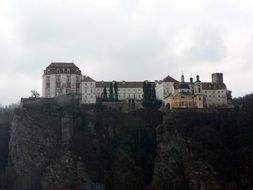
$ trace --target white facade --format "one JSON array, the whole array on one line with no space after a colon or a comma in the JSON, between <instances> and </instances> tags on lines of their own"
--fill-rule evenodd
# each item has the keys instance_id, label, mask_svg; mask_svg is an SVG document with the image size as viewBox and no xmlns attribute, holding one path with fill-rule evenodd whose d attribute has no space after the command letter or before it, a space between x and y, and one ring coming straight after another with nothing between
<instances>
[{"instance_id":1,"label":"white facade","mask_svg":"<svg viewBox=\"0 0 253 190\"><path fill-rule=\"evenodd\" d=\"M167 97L173 95L175 92L174 84L177 83L178 83L178 81L168 75L167 77L160 81L156 83L155 92L156 90L156 95L157 99L162 100L164 101L166 96Z\"/></svg>"},{"instance_id":2,"label":"white facade","mask_svg":"<svg viewBox=\"0 0 253 190\"><path fill-rule=\"evenodd\" d=\"M207 107L215 107L224 106L228 104L227 99L227 89L217 89L215 90L203 90L203 92L206 98L206 101Z\"/></svg>"},{"instance_id":3,"label":"white facade","mask_svg":"<svg viewBox=\"0 0 253 190\"><path fill-rule=\"evenodd\" d=\"M161 83L156 85L156 89L155 87L157 99L162 100L164 100L164 98L171 95L175 93L174 84L174 82L161 82Z\"/></svg>"},{"instance_id":4,"label":"white facade","mask_svg":"<svg viewBox=\"0 0 253 190\"><path fill-rule=\"evenodd\" d=\"M112 82L114 98L115 98L115 93L114 86L115 82L117 82L118 90L118 99L119 101L128 100L133 100L138 101L142 100L143 96L143 82L133 82L121 81L123 82L118 81L114 81L110 82L100 81L101 82L96 82L96 95L98 98L102 98L103 96L104 87L106 87L107 95L109 99L109 93L110 85ZM152 84L154 84L153 82Z\"/></svg>"},{"instance_id":5,"label":"white facade","mask_svg":"<svg viewBox=\"0 0 253 190\"><path fill-rule=\"evenodd\" d=\"M73 63L51 63L46 69L44 72L43 77L42 76L43 80L42 96L50 98L62 95L71 94L80 94L81 72Z\"/></svg>"},{"instance_id":6,"label":"white facade","mask_svg":"<svg viewBox=\"0 0 253 190\"><path fill-rule=\"evenodd\" d=\"M101 99L103 96L104 87L106 87L107 92L107 96L109 99L109 93L110 83L114 87L116 81L108 82L100 81L96 81L86 76L82 77L81 71L79 69L74 63L51 63L44 71L42 79L43 84L42 93L43 97L53 98L54 97L69 94L81 94L80 102L86 104L91 104L96 103L97 99ZM223 73L214 73L212 76L212 82L201 82L198 75L195 83L191 77L190 83L187 83L189 87L187 90L192 94L199 100L198 107L214 107L225 106L228 104L227 99L227 94L228 92L226 86L223 82ZM136 101L141 101L143 98L143 81L117 81L118 91L118 100L121 101L127 100ZM151 82L152 85L156 85L155 87L156 95L157 99L161 100L165 102L167 98L176 94L179 93L178 86L179 82L168 75L167 77L162 80L158 82ZM113 87L114 98L115 98L115 90ZM184 81L184 78L180 80ZM202 103L204 105L199 105Z\"/></svg>"},{"instance_id":7,"label":"white facade","mask_svg":"<svg viewBox=\"0 0 253 190\"><path fill-rule=\"evenodd\" d=\"M142 100L143 94L143 89L141 88L118 88L118 99L121 100L133 99L138 100ZM96 95L98 98L102 98L104 88L98 87L100 88L96 88ZM109 95L109 87L106 88L107 92L108 97ZM115 94L114 91L113 93Z\"/></svg>"},{"instance_id":8,"label":"white facade","mask_svg":"<svg viewBox=\"0 0 253 190\"><path fill-rule=\"evenodd\" d=\"M82 93L81 99L81 103L86 104L92 104L96 103L96 82L92 79L88 77L84 76L84 77L81 83L81 95Z\"/></svg>"}]
</instances>

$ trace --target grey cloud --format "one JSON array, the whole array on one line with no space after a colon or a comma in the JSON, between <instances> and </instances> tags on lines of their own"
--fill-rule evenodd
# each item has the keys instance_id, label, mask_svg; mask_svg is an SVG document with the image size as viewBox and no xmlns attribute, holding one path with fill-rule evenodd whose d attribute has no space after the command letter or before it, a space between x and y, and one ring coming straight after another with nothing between
<instances>
[{"instance_id":1,"label":"grey cloud","mask_svg":"<svg viewBox=\"0 0 253 190\"><path fill-rule=\"evenodd\" d=\"M189 62L196 63L210 63L214 64L220 61L226 57L227 53L227 48L225 38L223 34L218 30L213 28L205 29L204 30L203 26L194 31L196 32L195 33L193 37L191 45L182 52L181 56L184 57L184 60Z\"/></svg>"},{"instance_id":2,"label":"grey cloud","mask_svg":"<svg viewBox=\"0 0 253 190\"><path fill-rule=\"evenodd\" d=\"M252 7L243 5L240 9L235 6L241 2L220 1L216 0L212 1L208 0L202 2L200 8L192 8L187 0L174 1L124 0L110 0L106 1L92 0L21 0L12 0L7 2L8 6L8 16L13 27L13 38L8 38L0 33L1 75L8 73L14 75L18 74L20 83L28 80L21 75L27 75L36 83L31 86L41 88L41 74L50 61L75 61L84 73L98 80L128 80L161 79L169 74L178 79L182 70L188 78L190 74L195 75L198 71L204 80L210 80L210 72L214 72L216 68L222 68L221 72L230 72L229 68L235 66L242 72L251 67L253 46L249 44L245 45L238 42L234 48L226 42L232 39L229 36L246 31L252 34L251 19ZM17 99L25 94L21 88L13 89L13 93ZM241 48L247 49L247 54L238 53L236 63L232 54ZM187 36L186 42L176 36L181 32L185 32ZM2 79L6 81L1 83L1 88L6 88L8 81L7 79ZM235 80L231 74L227 80L231 81ZM243 94L247 90L243 89L238 93ZM248 35L242 35L242 39L247 39ZM178 10L173 7L173 3L177 4ZM231 82L231 86L236 87L236 83ZM2 101L7 101L6 96ZM237 65L242 62L246 64Z\"/></svg>"}]
</instances>

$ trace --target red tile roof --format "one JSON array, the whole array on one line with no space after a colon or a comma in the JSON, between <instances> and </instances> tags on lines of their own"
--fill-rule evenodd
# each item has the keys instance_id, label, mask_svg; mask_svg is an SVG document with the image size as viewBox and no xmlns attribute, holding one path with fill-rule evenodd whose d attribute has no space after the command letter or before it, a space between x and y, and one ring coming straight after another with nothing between
<instances>
[{"instance_id":1,"label":"red tile roof","mask_svg":"<svg viewBox=\"0 0 253 190\"><path fill-rule=\"evenodd\" d=\"M223 83L218 84L220 83L203 82L202 83L202 89L205 90L215 90L222 89L226 89L226 85Z\"/></svg>"},{"instance_id":2,"label":"red tile roof","mask_svg":"<svg viewBox=\"0 0 253 190\"><path fill-rule=\"evenodd\" d=\"M96 81L88 76L84 76L82 80L82 81L89 82L94 82Z\"/></svg>"},{"instance_id":3,"label":"red tile roof","mask_svg":"<svg viewBox=\"0 0 253 190\"><path fill-rule=\"evenodd\" d=\"M162 82L180 82L176 80L175 79L168 75L168 76L163 79Z\"/></svg>"},{"instance_id":4,"label":"red tile roof","mask_svg":"<svg viewBox=\"0 0 253 190\"><path fill-rule=\"evenodd\" d=\"M205 90L213 90L226 89L226 85L224 83L218 84L219 83L205 82L201 82L202 86L202 89ZM178 89L179 87L179 83L174 83L174 89ZM189 82L188 84L190 84Z\"/></svg>"},{"instance_id":5,"label":"red tile roof","mask_svg":"<svg viewBox=\"0 0 253 190\"><path fill-rule=\"evenodd\" d=\"M118 88L143 88L143 82L145 81L119 81L121 82L117 81ZM111 83L111 81L98 81L100 82L96 82L96 87L101 88L103 88L105 85L108 89ZM150 83L153 85L156 83L152 82Z\"/></svg>"}]
</instances>

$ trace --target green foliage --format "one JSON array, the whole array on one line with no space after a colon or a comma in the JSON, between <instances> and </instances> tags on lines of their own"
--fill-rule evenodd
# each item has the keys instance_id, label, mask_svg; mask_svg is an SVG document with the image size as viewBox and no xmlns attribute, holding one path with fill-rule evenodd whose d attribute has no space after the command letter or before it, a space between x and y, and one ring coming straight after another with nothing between
<instances>
[{"instance_id":1,"label":"green foliage","mask_svg":"<svg viewBox=\"0 0 253 190\"><path fill-rule=\"evenodd\" d=\"M201 160L205 162L210 163L216 173L217 181L222 185L224 189L246 189L253 185L252 182L245 181L246 178L252 178L253 168L253 137L252 139L253 129L252 125L253 121L253 108L239 111L228 110L213 112L173 112L170 121L180 137L184 139L188 139L190 143L186 146L191 149L196 160ZM244 175L244 178L240 177Z\"/></svg>"},{"instance_id":2,"label":"green foliage","mask_svg":"<svg viewBox=\"0 0 253 190\"><path fill-rule=\"evenodd\" d=\"M118 85L116 81L114 83L114 93L115 95L114 100L117 101L118 101Z\"/></svg>"},{"instance_id":3,"label":"green foliage","mask_svg":"<svg viewBox=\"0 0 253 190\"><path fill-rule=\"evenodd\" d=\"M155 128L162 120L162 115L160 112L153 110L140 110L135 112L127 113L118 112L110 110L96 111L92 114L87 114L86 110L81 110L77 120L78 120L74 129L74 133L73 148L77 154L82 158L87 170L89 176L92 180L106 185L110 189L119 189L126 190L131 189L135 190L143 189L145 185L150 184L152 177L154 165L154 160L156 152L156 147Z\"/></svg>"},{"instance_id":4,"label":"green foliage","mask_svg":"<svg viewBox=\"0 0 253 190\"><path fill-rule=\"evenodd\" d=\"M143 86L143 101L142 103L143 107L147 108L156 109L160 108L162 104L162 101L161 100L157 100L156 97L155 86L152 86L151 83L152 82L144 81Z\"/></svg>"},{"instance_id":5,"label":"green foliage","mask_svg":"<svg viewBox=\"0 0 253 190\"><path fill-rule=\"evenodd\" d=\"M107 90L105 85L104 87L102 96L102 98L103 96L102 101L108 101Z\"/></svg>"},{"instance_id":6,"label":"green foliage","mask_svg":"<svg viewBox=\"0 0 253 190\"><path fill-rule=\"evenodd\" d=\"M109 94L109 101L114 101L113 91L113 87L112 83L110 83Z\"/></svg>"}]
</instances>

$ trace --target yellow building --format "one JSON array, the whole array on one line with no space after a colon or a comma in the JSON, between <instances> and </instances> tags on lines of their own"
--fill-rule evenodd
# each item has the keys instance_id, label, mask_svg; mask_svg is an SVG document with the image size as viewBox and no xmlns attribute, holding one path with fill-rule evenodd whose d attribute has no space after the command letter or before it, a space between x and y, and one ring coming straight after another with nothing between
<instances>
[{"instance_id":1,"label":"yellow building","mask_svg":"<svg viewBox=\"0 0 253 190\"><path fill-rule=\"evenodd\" d=\"M171 109L178 108L203 108L204 106L204 96L200 94L196 95L193 94L193 92L190 92L189 84L184 81L184 77L182 74L181 78L181 82L177 84L174 85L175 89L177 89L177 91L174 95L166 97L165 100L165 105Z\"/></svg>"}]
</instances>

